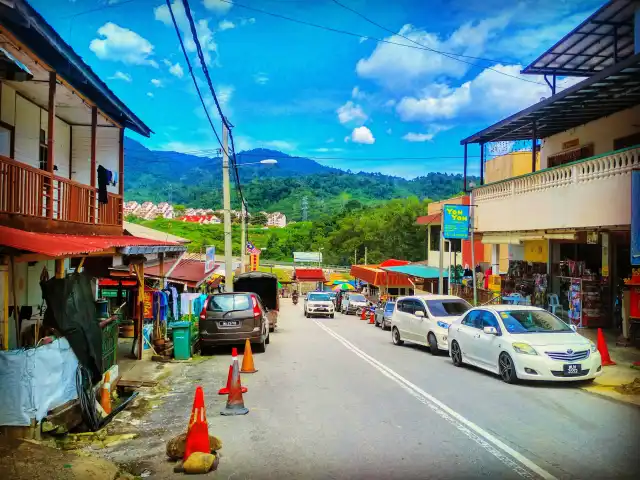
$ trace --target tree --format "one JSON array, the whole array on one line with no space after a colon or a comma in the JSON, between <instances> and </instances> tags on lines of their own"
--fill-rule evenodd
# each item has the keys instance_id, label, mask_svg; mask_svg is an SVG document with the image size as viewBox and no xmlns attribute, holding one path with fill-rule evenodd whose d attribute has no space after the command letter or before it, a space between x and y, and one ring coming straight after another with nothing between
<instances>
[{"instance_id":1,"label":"tree","mask_svg":"<svg viewBox=\"0 0 640 480\"><path fill-rule=\"evenodd\" d=\"M176 204L173 206L174 216L177 217L183 216L186 209L186 206L183 204Z\"/></svg>"},{"instance_id":2,"label":"tree","mask_svg":"<svg viewBox=\"0 0 640 480\"><path fill-rule=\"evenodd\" d=\"M267 225L268 220L267 215L263 212L259 212L255 214L250 218L250 224L263 226Z\"/></svg>"}]
</instances>

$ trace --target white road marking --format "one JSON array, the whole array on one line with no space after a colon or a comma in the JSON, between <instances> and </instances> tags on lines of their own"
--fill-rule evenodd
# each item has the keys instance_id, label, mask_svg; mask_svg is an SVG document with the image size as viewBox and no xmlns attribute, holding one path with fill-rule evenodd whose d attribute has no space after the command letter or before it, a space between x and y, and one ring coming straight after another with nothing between
<instances>
[{"instance_id":1,"label":"white road marking","mask_svg":"<svg viewBox=\"0 0 640 480\"><path fill-rule=\"evenodd\" d=\"M504 443L493 435L455 411L390 368L383 364L360 349L330 328L316 320L312 321L340 342L347 348L378 370L383 374L397 383L409 393L467 436L492 454L508 467L523 477L532 479L537 477L547 480L557 480L556 477Z\"/></svg>"}]
</instances>

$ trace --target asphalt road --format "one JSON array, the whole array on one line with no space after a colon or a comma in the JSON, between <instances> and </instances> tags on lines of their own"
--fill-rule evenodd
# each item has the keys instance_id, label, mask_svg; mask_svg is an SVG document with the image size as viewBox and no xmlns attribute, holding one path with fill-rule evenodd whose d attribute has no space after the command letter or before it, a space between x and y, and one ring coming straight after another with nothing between
<instances>
[{"instance_id":1,"label":"asphalt road","mask_svg":"<svg viewBox=\"0 0 640 480\"><path fill-rule=\"evenodd\" d=\"M380 479L449 478L637 478L640 473L640 409L586 393L574 385L506 385L493 376L471 368L455 368L447 356L433 357L425 347L392 345L390 333L351 316L337 315L335 319L306 319L302 314L302 303L296 307L284 299L277 332L273 333L266 353L254 356L258 373L241 378L249 390L243 397L251 413L242 417L222 417L218 414L226 399L215 394L225 381L230 358L227 348L200 363L182 368L171 381L169 391L162 395L164 404L152 412L139 428L144 434L126 446L118 446L103 452L110 458L152 473L149 478L174 478L171 464L164 460L164 441L185 429L196 383L204 386L210 432L223 440L221 463L215 478L249 479L318 478Z\"/></svg>"}]
</instances>

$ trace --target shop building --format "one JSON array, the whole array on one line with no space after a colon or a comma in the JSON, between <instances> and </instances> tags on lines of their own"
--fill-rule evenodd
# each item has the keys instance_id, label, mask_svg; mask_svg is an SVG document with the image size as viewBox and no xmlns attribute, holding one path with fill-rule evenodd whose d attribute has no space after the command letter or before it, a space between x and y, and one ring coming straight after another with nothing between
<instances>
[{"instance_id":1,"label":"shop building","mask_svg":"<svg viewBox=\"0 0 640 480\"><path fill-rule=\"evenodd\" d=\"M409 262L395 259L389 259L379 264L373 265L352 265L350 275L356 279L356 283L363 287L363 292L372 300L377 300L381 298L394 298L400 296L413 294L415 286L407 275L392 271L385 270L385 268L391 267L404 266L409 264Z\"/></svg>"},{"instance_id":2,"label":"shop building","mask_svg":"<svg viewBox=\"0 0 640 480\"><path fill-rule=\"evenodd\" d=\"M551 90L550 97L460 141L464 147L466 172L468 146L478 145L480 150L481 185L473 189L471 199L474 209L474 229L491 249L490 261L494 271L502 273L502 293L521 292L533 303L546 307L576 324L587 327L614 326L619 321L614 314L614 306L620 295L622 280L630 276L631 183L632 171L640 166L640 49L638 3L631 1L613 1L606 4L523 70L523 74L544 75ZM483 177L487 171L486 150L498 142L518 142L529 141L530 172L512 171L515 176L489 181ZM558 77L579 77L584 79L559 92L555 92ZM508 270L499 267L505 244L508 251Z\"/></svg>"}]
</instances>

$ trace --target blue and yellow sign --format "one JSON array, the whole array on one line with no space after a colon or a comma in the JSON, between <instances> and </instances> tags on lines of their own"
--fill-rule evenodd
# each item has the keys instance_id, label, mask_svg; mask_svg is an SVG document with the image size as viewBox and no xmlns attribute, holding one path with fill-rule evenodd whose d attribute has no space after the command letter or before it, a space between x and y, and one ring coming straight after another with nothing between
<instances>
[{"instance_id":1,"label":"blue and yellow sign","mask_svg":"<svg viewBox=\"0 0 640 480\"><path fill-rule=\"evenodd\" d=\"M469 238L469 221L470 217L469 212L470 207L467 205L443 205L443 237L446 239L463 239L465 240Z\"/></svg>"}]
</instances>

